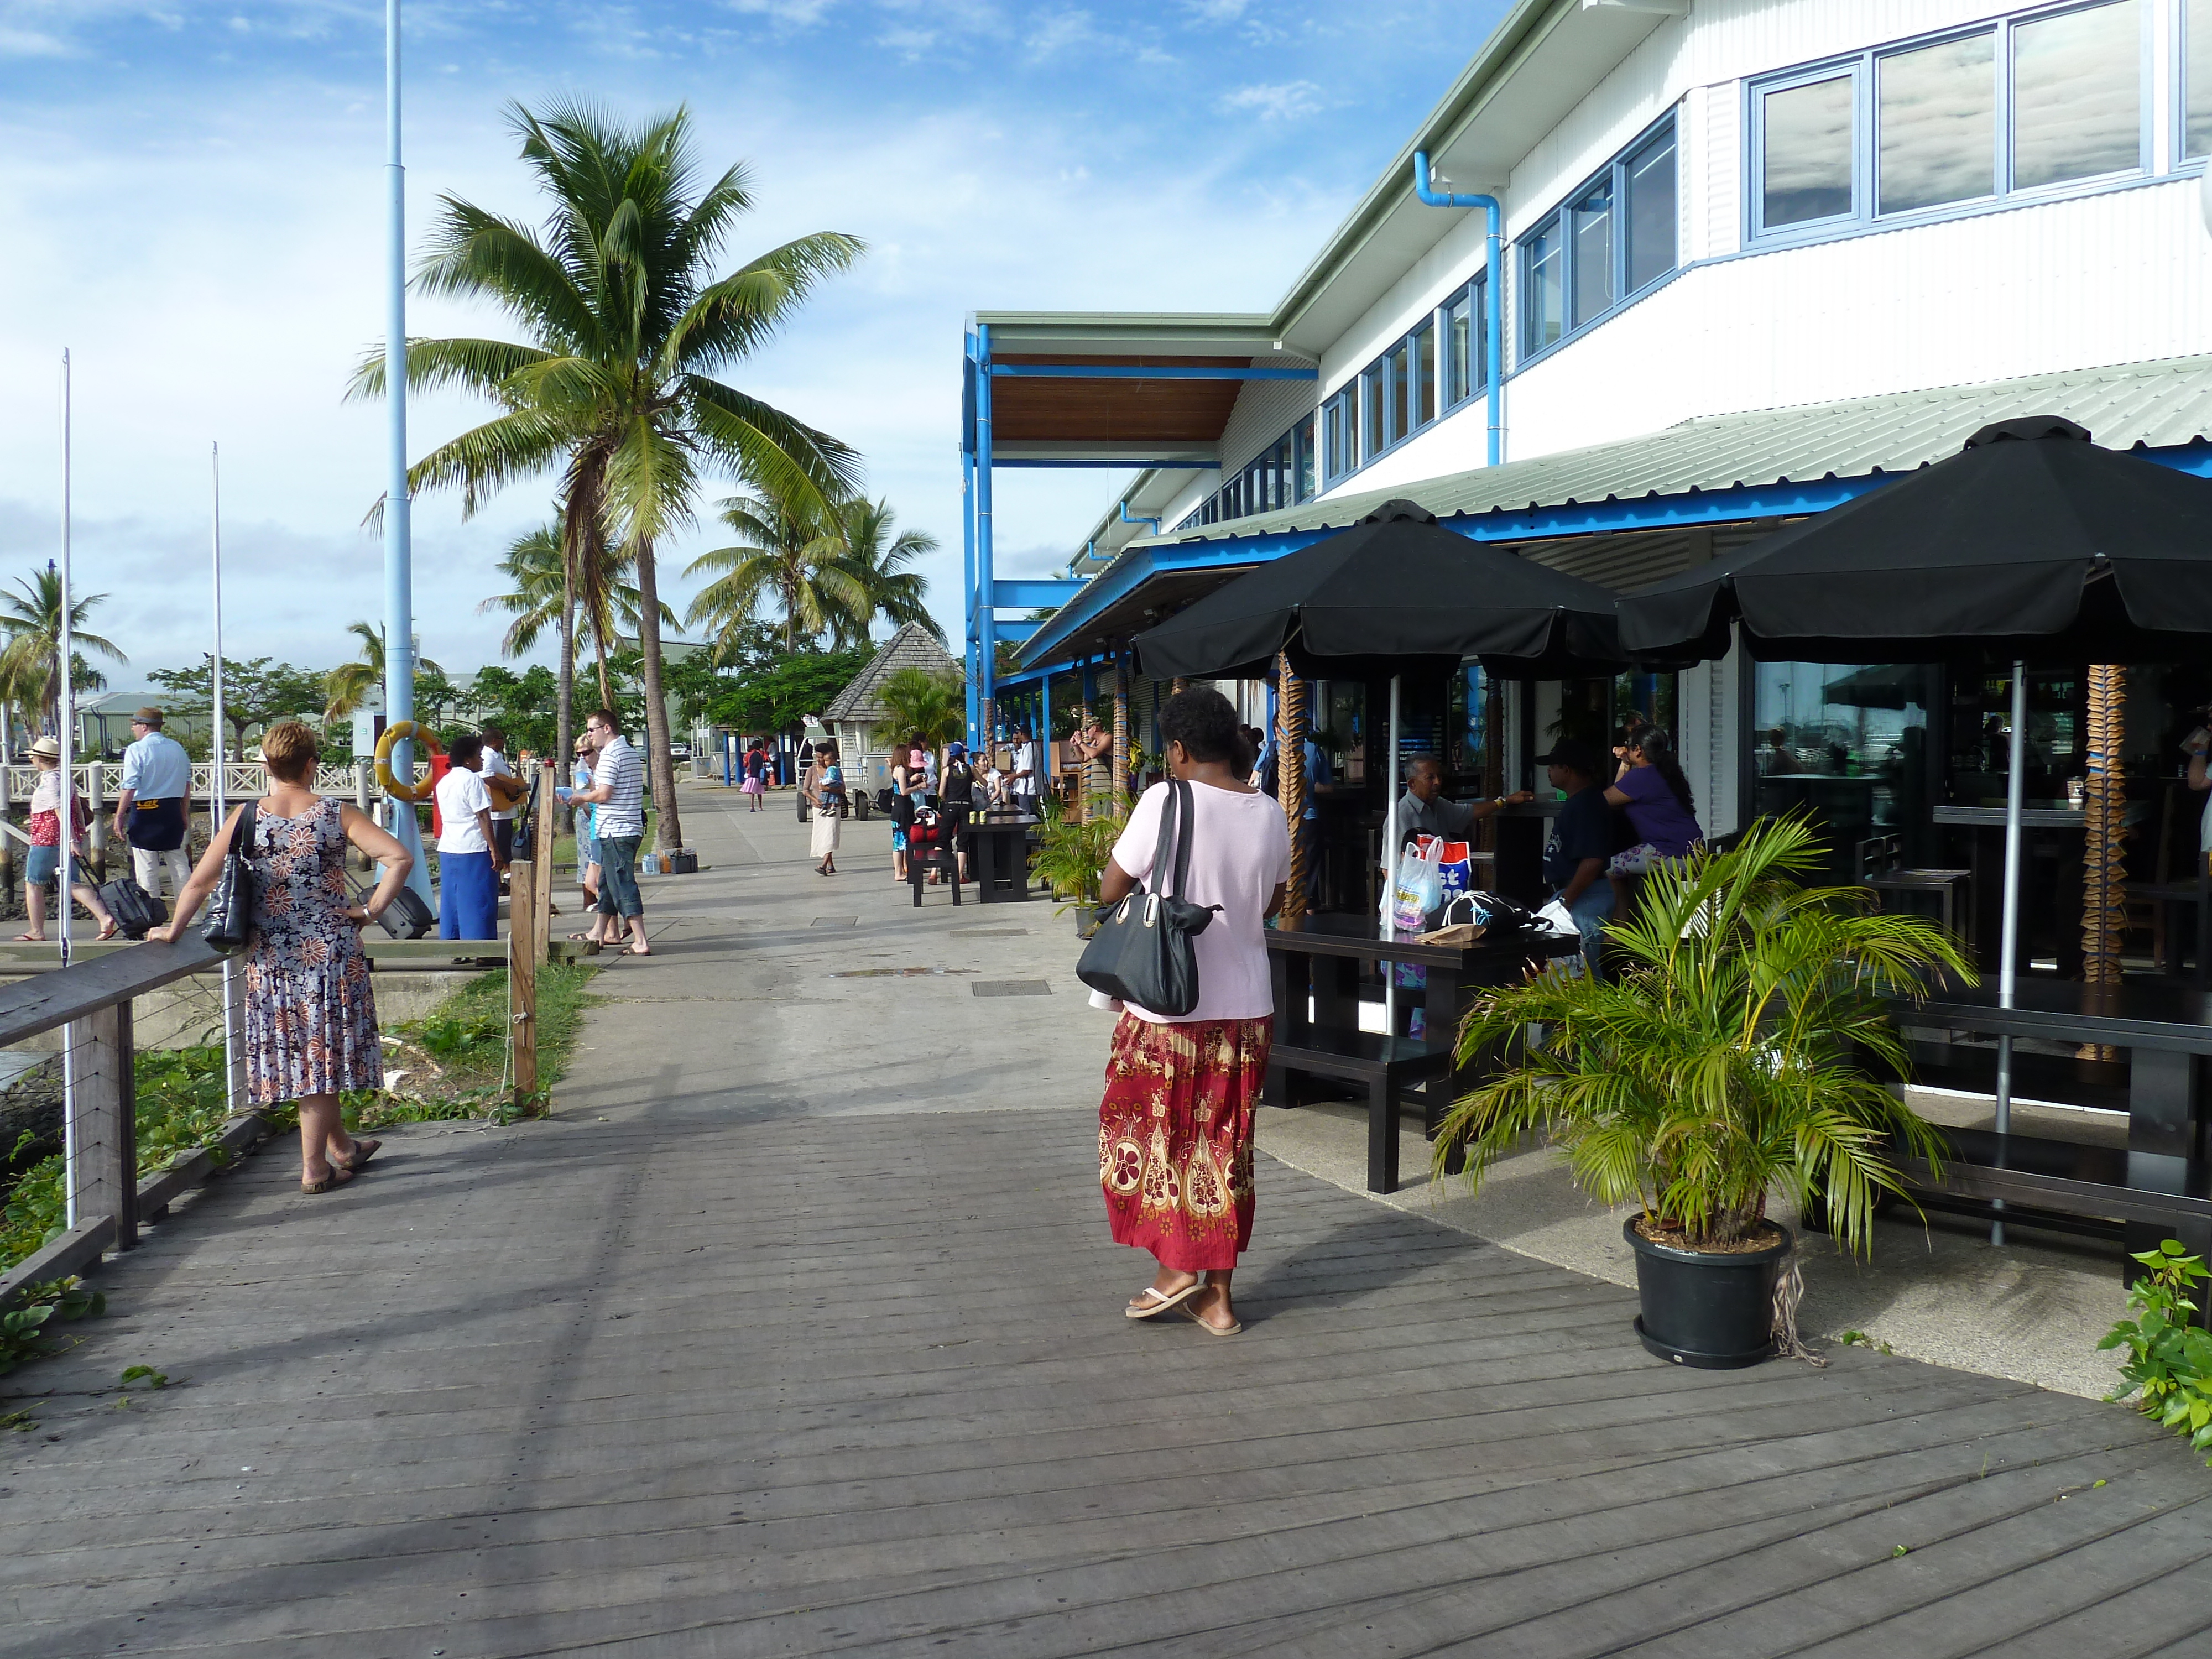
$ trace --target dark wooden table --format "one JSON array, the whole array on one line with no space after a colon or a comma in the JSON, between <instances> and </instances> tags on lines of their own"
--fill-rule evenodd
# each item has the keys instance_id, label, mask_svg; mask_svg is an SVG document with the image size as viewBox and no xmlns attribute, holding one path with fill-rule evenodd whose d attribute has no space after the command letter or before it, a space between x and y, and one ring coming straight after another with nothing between
<instances>
[{"instance_id":1,"label":"dark wooden table","mask_svg":"<svg viewBox=\"0 0 2212 1659\"><path fill-rule=\"evenodd\" d=\"M979 887L979 902L1024 902L1030 898L1028 860L1028 835L1042 819L1029 816L1015 817L980 816L969 818L963 833L971 838L971 872Z\"/></svg>"},{"instance_id":2,"label":"dark wooden table","mask_svg":"<svg viewBox=\"0 0 2212 1659\"><path fill-rule=\"evenodd\" d=\"M2169 983L2132 981L2111 986L2033 979L2018 983L2011 1008L2000 1007L1994 986L1939 988L1917 1007L1898 1002L1893 1014L1900 1025L1954 1028L2080 1044L2100 1043L2129 1050L2128 1144L2124 1156L2065 1142L1966 1131L1952 1134L1959 1157L1972 1169L1963 1189L1974 1194L2095 1213L2100 1189L2104 1212L2121 1221L2126 1249L2152 1249L2164 1237L2179 1237L2197 1249L2212 1246L2212 1177L2209 1177L2204 1056L2212 1055L2212 994Z\"/></svg>"},{"instance_id":3,"label":"dark wooden table","mask_svg":"<svg viewBox=\"0 0 2212 1659\"><path fill-rule=\"evenodd\" d=\"M1465 947L1418 944L1411 933L1382 937L1376 919L1364 915L1316 915L1271 927L1266 933L1274 990L1277 1041L1295 1047L1312 1024L1348 1030L1358 1029L1358 971L1364 963L1400 963L1422 965L1426 970L1426 989L1405 989L1401 995L1423 1005L1429 1042L1449 1044L1480 988L1519 981L1531 963L1579 952L1580 938L1544 933L1482 939ZM1470 1065L1455 1074L1455 1094L1479 1077L1480 1066Z\"/></svg>"}]
</instances>

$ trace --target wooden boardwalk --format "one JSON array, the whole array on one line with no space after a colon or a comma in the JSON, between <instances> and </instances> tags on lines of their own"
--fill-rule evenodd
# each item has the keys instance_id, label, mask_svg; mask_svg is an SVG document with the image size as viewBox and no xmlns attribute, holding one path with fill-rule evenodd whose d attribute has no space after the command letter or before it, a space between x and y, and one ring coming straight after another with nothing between
<instances>
[{"instance_id":1,"label":"wooden boardwalk","mask_svg":"<svg viewBox=\"0 0 2212 1659\"><path fill-rule=\"evenodd\" d=\"M1217 1341L1177 1320L1133 1324L1117 1310L1146 1270L1104 1237L1085 1083L1103 1035L1070 993L1067 937L1046 908L910 912L852 833L853 880L807 889L788 813L696 830L717 868L690 881L654 961L617 965L558 1118L507 1130L425 1128L393 1140L383 1167L335 1200L298 1198L283 1153L260 1157L102 1275L114 1310L73 1353L8 1378L41 1426L0 1437L0 1653L341 1656L1237 1655L2124 1656L2212 1653L2212 1473L2124 1409L1862 1352L1724 1375L1664 1368L1633 1342L1632 1297L1261 1160L1259 1235L1238 1286L1246 1334ZM120 1410L101 1389L140 1361L183 1381ZM978 999L966 978L1048 978L1054 1001ZM836 976L900 963L972 969L969 976Z\"/></svg>"}]
</instances>

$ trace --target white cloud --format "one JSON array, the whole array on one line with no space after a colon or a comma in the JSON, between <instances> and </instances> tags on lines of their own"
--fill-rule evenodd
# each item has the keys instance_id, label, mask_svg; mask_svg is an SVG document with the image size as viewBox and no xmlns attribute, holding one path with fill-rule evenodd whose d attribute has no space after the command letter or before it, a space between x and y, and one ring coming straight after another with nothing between
<instances>
[{"instance_id":1,"label":"white cloud","mask_svg":"<svg viewBox=\"0 0 2212 1659\"><path fill-rule=\"evenodd\" d=\"M1286 82L1251 84L1236 88L1217 100L1217 107L1226 114L1255 113L1267 120L1289 120L1312 115L1322 107L1322 88L1310 81L1300 80Z\"/></svg>"}]
</instances>

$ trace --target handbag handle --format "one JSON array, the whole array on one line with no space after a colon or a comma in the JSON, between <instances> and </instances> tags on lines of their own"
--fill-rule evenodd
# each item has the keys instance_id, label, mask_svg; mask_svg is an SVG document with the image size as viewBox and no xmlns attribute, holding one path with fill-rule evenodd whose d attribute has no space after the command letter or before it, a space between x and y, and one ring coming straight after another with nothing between
<instances>
[{"instance_id":1,"label":"handbag handle","mask_svg":"<svg viewBox=\"0 0 2212 1659\"><path fill-rule=\"evenodd\" d=\"M258 799L250 799L243 805L230 847L227 850L228 854L247 858L252 857L252 842L257 820Z\"/></svg>"},{"instance_id":2,"label":"handbag handle","mask_svg":"<svg viewBox=\"0 0 2212 1659\"><path fill-rule=\"evenodd\" d=\"M1194 809L1188 782L1179 779L1168 781L1170 793L1163 805L1161 824L1152 869L1152 891L1161 896L1181 895L1186 884L1190 852L1190 829L1194 826Z\"/></svg>"}]
</instances>

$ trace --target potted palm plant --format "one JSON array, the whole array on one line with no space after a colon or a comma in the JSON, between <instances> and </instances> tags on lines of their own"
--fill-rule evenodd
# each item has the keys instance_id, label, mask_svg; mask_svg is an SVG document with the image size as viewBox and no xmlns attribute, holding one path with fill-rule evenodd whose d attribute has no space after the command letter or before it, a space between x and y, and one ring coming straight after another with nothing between
<instances>
[{"instance_id":1,"label":"potted palm plant","mask_svg":"<svg viewBox=\"0 0 2212 1659\"><path fill-rule=\"evenodd\" d=\"M1064 901L1058 914L1074 908L1078 935L1087 938L1096 930L1102 872L1121 834L1127 812L1117 812L1108 796L1093 796L1088 814L1068 813L1057 799L1047 799L1042 805L1043 822L1037 830L1037 847L1030 864L1033 874L1048 882L1056 896Z\"/></svg>"},{"instance_id":2,"label":"potted palm plant","mask_svg":"<svg viewBox=\"0 0 2212 1659\"><path fill-rule=\"evenodd\" d=\"M1527 1133L1541 1130L1565 1152L1578 1186L1607 1204L1637 1204L1623 1231L1637 1257L1641 1312L1635 1328L1648 1351L1677 1363L1714 1369L1753 1364L1771 1352L1776 1283L1794 1238L1767 1211L1778 1196L1822 1212L1838 1241L1863 1255L1878 1201L1901 1190L1895 1155L1936 1158L1941 1138L1860 1062L1905 1074L1906 1054L1885 1007L1888 998L1917 995L1932 969L1973 978L1954 940L1925 919L1873 910L1866 889L1807 887L1798 878L1820 865L1820 847L1809 824L1797 817L1760 821L1729 851L1698 853L1647 878L1635 918L1608 929L1620 968L1608 981L1550 971L1497 993L1472 1012L1460 1035L1460 1056L1510 1055L1504 1067L1448 1110L1437 1139L1437 1174L1463 1145L1471 1186Z\"/></svg>"}]
</instances>

